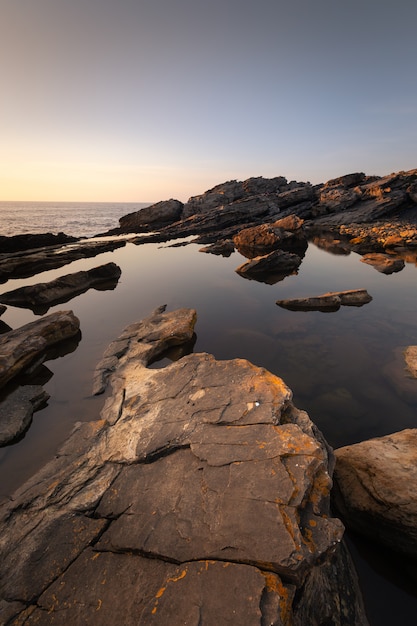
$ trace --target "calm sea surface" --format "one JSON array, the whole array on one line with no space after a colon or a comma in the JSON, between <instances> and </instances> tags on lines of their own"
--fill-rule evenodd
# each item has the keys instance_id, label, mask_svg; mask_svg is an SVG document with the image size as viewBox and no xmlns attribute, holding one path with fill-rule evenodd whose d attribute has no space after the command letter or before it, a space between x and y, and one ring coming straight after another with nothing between
<instances>
[{"instance_id":1,"label":"calm sea surface","mask_svg":"<svg viewBox=\"0 0 417 626\"><path fill-rule=\"evenodd\" d=\"M416 260L408 256L404 271L387 276L360 262L359 255L334 256L311 244L297 274L271 286L242 278L234 271L245 259L236 252L225 258L199 252L200 246L171 247L167 244L146 244L139 246L127 242L126 247L29 278L9 281L0 287L3 292L25 285L52 280L58 276L114 261L122 268L122 275L115 291L90 291L48 311L72 309L80 319L82 335L79 345L72 345L67 353L46 363L42 383L50 396L48 406L35 414L31 427L21 441L0 450L0 497L6 498L49 459L68 436L75 422L97 419L105 397L91 397L93 371L105 348L127 325L144 317L161 304L167 304L169 310L181 307L196 308L198 316L194 352L209 352L219 359L242 357L279 375L293 391L295 406L306 410L334 448L403 429L417 427L417 381L406 377L402 353L404 346L417 344L417 277ZM417 623L417 586L407 574L405 560L388 555L386 550L352 537L351 546L357 566L371 626L413 625ZM0 203L0 234L50 231L89 236L117 226L119 217L147 204L67 203ZM277 299L304 296L355 288L366 288L374 300L361 308L345 307L332 313L286 311L275 304ZM29 310L8 307L1 319L13 328L38 318Z\"/></svg>"},{"instance_id":2,"label":"calm sea surface","mask_svg":"<svg viewBox=\"0 0 417 626\"><path fill-rule=\"evenodd\" d=\"M0 235L9 236L26 233L64 232L68 235L75 236L90 236L107 231L118 226L118 220L122 216L148 206L151 203L108 203L78 202L74 203L68 202L8 202L0 201Z\"/></svg>"}]
</instances>

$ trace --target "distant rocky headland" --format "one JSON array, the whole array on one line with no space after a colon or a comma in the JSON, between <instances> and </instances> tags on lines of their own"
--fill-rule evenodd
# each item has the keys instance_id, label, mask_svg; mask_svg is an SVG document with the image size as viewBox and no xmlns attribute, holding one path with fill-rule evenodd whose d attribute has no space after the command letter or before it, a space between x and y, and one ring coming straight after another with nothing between
<instances>
[{"instance_id":1,"label":"distant rocky headland","mask_svg":"<svg viewBox=\"0 0 417 626\"><path fill-rule=\"evenodd\" d=\"M163 306L125 329L105 350L91 381L94 394L110 394L95 422L80 422L54 459L0 506L0 624L36 624L137 625L276 626L364 626L368 623L353 564L343 538L345 526L380 542L380 546L417 559L417 428L333 450L305 411L294 406L291 391L282 379L242 358L222 362L205 353L189 353L198 313L191 308L166 312ZM310 241L335 254L359 253L361 260L384 274L402 271L406 260L417 259L417 169L381 177L352 173L320 185L260 177L223 183L184 203L172 199L121 217L119 227L90 241L59 235L0 237L0 281L29 276L126 245L177 240L170 245L200 244L202 252L230 256L235 249L247 259L235 271L244 278L273 284L299 269ZM0 446L9 444L29 428L33 413L49 399L41 385L27 384L26 377L56 352L76 349L81 321L70 311L55 312L16 329L0 329ZM0 315L8 306L24 306L40 313L89 289L115 289L122 270L110 262L89 271L63 275L53 281L7 291L0 295ZM342 306L366 306L373 297L358 284L358 288L276 302L288 310L336 311ZM417 348L410 345L404 357L411 384L417 384ZM160 370L149 366L173 346L181 352L177 361Z\"/></svg>"}]
</instances>

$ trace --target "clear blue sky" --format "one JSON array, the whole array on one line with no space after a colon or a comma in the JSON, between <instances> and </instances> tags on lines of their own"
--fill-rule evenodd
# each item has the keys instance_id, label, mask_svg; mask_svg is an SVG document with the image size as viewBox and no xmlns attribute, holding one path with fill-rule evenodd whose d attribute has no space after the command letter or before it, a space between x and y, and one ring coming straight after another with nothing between
<instances>
[{"instance_id":1,"label":"clear blue sky","mask_svg":"<svg viewBox=\"0 0 417 626\"><path fill-rule=\"evenodd\" d=\"M0 0L0 199L136 201L156 201L172 197L184 200L226 180L278 176L316 183L354 170L378 175L417 167L417 3L409 0L57 0Z\"/></svg>"}]
</instances>

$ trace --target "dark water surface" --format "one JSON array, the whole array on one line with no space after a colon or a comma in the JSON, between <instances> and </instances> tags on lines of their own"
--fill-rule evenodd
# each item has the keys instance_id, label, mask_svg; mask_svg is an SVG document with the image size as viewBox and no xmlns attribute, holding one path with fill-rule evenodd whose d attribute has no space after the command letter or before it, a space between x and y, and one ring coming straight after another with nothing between
<instances>
[{"instance_id":1,"label":"dark water surface","mask_svg":"<svg viewBox=\"0 0 417 626\"><path fill-rule=\"evenodd\" d=\"M48 281L61 275L113 261L120 265L123 274L115 291L90 291L49 310L72 310L80 318L82 335L80 343L64 356L47 362L46 366L53 374L44 386L51 397L46 408L36 413L30 429L21 441L0 450L0 498L9 497L16 488L53 456L76 422L97 419L105 398L91 396L93 370L105 348L128 324L140 320L162 303L170 310L180 307L196 308L198 316L194 352L209 352L219 359L242 357L279 375L293 391L295 406L306 410L334 448L411 427L417 427L417 382L405 376L402 348L417 343L417 271L414 262L407 263L404 271L387 276L360 262L359 255L336 256L310 245L298 274L272 285L244 279L233 270L245 260L236 252L228 259L198 252L199 246L172 247L150 244L138 246L128 243L125 248L26 279L11 281L1 286L2 293L26 284ZM405 573L405 560L388 555L383 548L352 538L351 545L372 626L417 624L417 577ZM333 313L287 311L277 306L275 300L365 287L374 299L362 307L344 307ZM1 319L14 328L37 318L31 311L9 307Z\"/></svg>"}]
</instances>

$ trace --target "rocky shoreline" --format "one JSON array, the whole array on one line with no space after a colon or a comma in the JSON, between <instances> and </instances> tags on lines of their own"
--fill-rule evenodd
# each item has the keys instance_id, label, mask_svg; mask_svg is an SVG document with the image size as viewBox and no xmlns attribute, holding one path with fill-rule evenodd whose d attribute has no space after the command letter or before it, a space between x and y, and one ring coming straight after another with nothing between
<instances>
[{"instance_id":1,"label":"rocky shoreline","mask_svg":"<svg viewBox=\"0 0 417 626\"><path fill-rule=\"evenodd\" d=\"M112 388L98 421L80 424L56 457L0 507L0 622L6 624L200 624L296 625L332 623L343 625L368 624L355 572L343 540L344 525L408 556L417 554L417 519L414 428L333 451L306 413L293 406L292 393L281 379L245 360L217 361L209 354L188 354L162 370L148 367L171 346L182 347L192 339L197 313L189 308L166 313L163 308L128 328L106 350L93 378L94 394ZM224 183L183 204L171 199L120 219L120 228L104 235L116 237L113 241L66 241L20 250L11 242L0 251L0 274L4 283L13 276L28 276L125 245L125 235L135 244L189 238L185 243L209 244L201 251L228 256L235 248L248 260L235 271L245 278L273 284L298 271L310 240L335 254L359 253L362 260L384 274L401 271L406 263L417 262L417 169L380 178L355 173L319 185L258 178ZM0 446L12 441L30 427L31 415L48 400L41 386L27 385L22 377L45 361L51 348L77 336L80 323L70 311L56 313L1 335ZM114 263L86 273L69 274L55 281L3 293L0 302L32 308L63 302L93 286L117 284L121 271ZM360 285L354 290L318 294L276 303L290 310L337 311L340 306L363 306L373 299ZM405 353L411 378L416 372L414 345Z\"/></svg>"}]
</instances>

